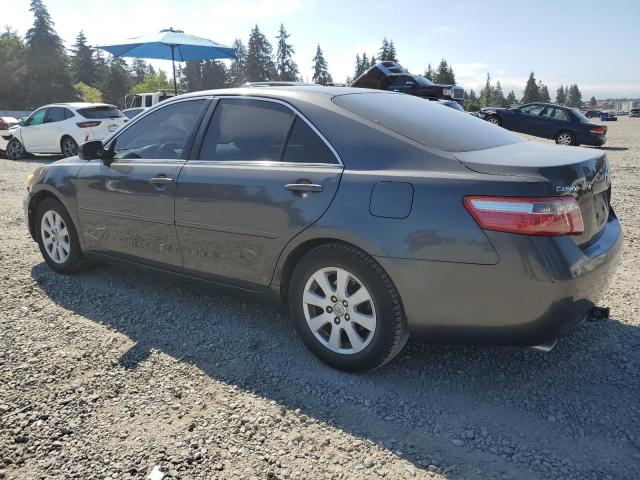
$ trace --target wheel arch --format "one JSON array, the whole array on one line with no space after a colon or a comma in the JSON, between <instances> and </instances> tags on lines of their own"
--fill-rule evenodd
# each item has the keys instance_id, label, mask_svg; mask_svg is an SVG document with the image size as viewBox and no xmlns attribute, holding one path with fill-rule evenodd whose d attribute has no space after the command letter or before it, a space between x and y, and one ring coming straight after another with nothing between
<instances>
[{"instance_id":1,"label":"wheel arch","mask_svg":"<svg viewBox=\"0 0 640 480\"><path fill-rule=\"evenodd\" d=\"M355 248L375 259L374 255L369 252L361 246L351 242L338 238L327 236L326 237L314 238L303 241L297 245L288 252L277 273L274 283L277 285L280 303L285 310L288 310L288 297L290 281L294 270L299 261L310 251L323 245L333 243ZM389 273L385 271L392 283L394 283ZM400 302L402 305L402 300L400 297ZM385 269L380 265L381 268Z\"/></svg>"},{"instance_id":2,"label":"wheel arch","mask_svg":"<svg viewBox=\"0 0 640 480\"><path fill-rule=\"evenodd\" d=\"M41 203L48 198L52 198L60 202L64 207L64 204L59 197L49 190L43 189L34 194L30 199L27 208L27 217L29 232L33 240L37 241L36 229L35 220L35 214L40 203Z\"/></svg>"}]
</instances>

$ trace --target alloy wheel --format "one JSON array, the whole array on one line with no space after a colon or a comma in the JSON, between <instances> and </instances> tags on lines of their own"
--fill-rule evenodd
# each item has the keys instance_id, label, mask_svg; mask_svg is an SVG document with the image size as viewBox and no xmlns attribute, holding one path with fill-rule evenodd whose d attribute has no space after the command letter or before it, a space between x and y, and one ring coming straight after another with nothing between
<instances>
[{"instance_id":1,"label":"alloy wheel","mask_svg":"<svg viewBox=\"0 0 640 480\"><path fill-rule=\"evenodd\" d=\"M491 117L487 120L491 123L495 125L499 125L499 121L497 117L493 116L495 117Z\"/></svg>"},{"instance_id":2,"label":"alloy wheel","mask_svg":"<svg viewBox=\"0 0 640 480\"><path fill-rule=\"evenodd\" d=\"M558 136L558 144L563 145L571 145L572 143L572 138L570 134L568 133L563 133L559 135Z\"/></svg>"},{"instance_id":3,"label":"alloy wheel","mask_svg":"<svg viewBox=\"0 0 640 480\"><path fill-rule=\"evenodd\" d=\"M67 157L78 155L77 154L78 148L76 142L70 138L66 138L63 142L62 148L62 152L66 158Z\"/></svg>"},{"instance_id":4,"label":"alloy wheel","mask_svg":"<svg viewBox=\"0 0 640 480\"><path fill-rule=\"evenodd\" d=\"M375 309L371 294L361 281L354 275L345 269L337 267L328 267L316 271L307 281L303 293L304 315L309 328L319 342L331 351L342 354L354 354L360 352L368 346L374 335L377 321Z\"/></svg>"},{"instance_id":5,"label":"alloy wheel","mask_svg":"<svg viewBox=\"0 0 640 480\"><path fill-rule=\"evenodd\" d=\"M44 213L41 222L41 236L45 251L52 260L59 264L65 263L69 256L71 249L71 244L68 229L61 215L57 212L53 210L49 210Z\"/></svg>"},{"instance_id":6,"label":"alloy wheel","mask_svg":"<svg viewBox=\"0 0 640 480\"><path fill-rule=\"evenodd\" d=\"M22 158L24 153L23 145L19 142L14 140L8 145L7 150L8 157L13 160Z\"/></svg>"}]
</instances>

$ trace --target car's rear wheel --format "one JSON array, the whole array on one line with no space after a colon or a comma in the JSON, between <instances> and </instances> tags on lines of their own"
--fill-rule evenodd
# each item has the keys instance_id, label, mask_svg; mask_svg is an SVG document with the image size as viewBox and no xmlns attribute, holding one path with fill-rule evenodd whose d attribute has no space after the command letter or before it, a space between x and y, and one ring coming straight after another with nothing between
<instances>
[{"instance_id":1,"label":"car's rear wheel","mask_svg":"<svg viewBox=\"0 0 640 480\"><path fill-rule=\"evenodd\" d=\"M16 138L12 138L7 145L6 149L6 153L7 157L11 160L18 160L23 159L26 155L26 151L20 141Z\"/></svg>"},{"instance_id":2,"label":"car's rear wheel","mask_svg":"<svg viewBox=\"0 0 640 480\"><path fill-rule=\"evenodd\" d=\"M65 208L57 199L47 198L38 205L36 212L36 232L38 244L43 257L47 264L54 270L60 273L75 273L85 268L86 264L80 246L77 232L71 218Z\"/></svg>"},{"instance_id":3,"label":"car's rear wheel","mask_svg":"<svg viewBox=\"0 0 640 480\"><path fill-rule=\"evenodd\" d=\"M570 132L568 131L565 131L558 133L555 138L556 144L560 145L575 146L576 144L575 136Z\"/></svg>"},{"instance_id":4,"label":"car's rear wheel","mask_svg":"<svg viewBox=\"0 0 640 480\"><path fill-rule=\"evenodd\" d=\"M61 152L64 157L69 157L77 155L78 151L78 144L72 137L66 136L61 139Z\"/></svg>"},{"instance_id":5,"label":"car's rear wheel","mask_svg":"<svg viewBox=\"0 0 640 480\"><path fill-rule=\"evenodd\" d=\"M334 368L349 371L373 370L385 364L399 353L408 340L408 328L398 292L387 274L373 258L355 247L340 243L329 243L313 249L302 258L296 267L291 278L289 292L289 306L297 329L307 347L321 360Z\"/></svg>"},{"instance_id":6,"label":"car's rear wheel","mask_svg":"<svg viewBox=\"0 0 640 480\"><path fill-rule=\"evenodd\" d=\"M495 115L494 115L487 117L487 121L495 125L500 126L501 126L501 121L499 117Z\"/></svg>"}]
</instances>

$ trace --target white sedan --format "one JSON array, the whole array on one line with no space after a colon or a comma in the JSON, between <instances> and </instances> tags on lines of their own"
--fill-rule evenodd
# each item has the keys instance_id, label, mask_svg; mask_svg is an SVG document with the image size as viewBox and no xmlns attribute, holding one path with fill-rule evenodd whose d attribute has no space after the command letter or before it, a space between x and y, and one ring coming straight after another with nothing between
<instances>
[{"instance_id":1,"label":"white sedan","mask_svg":"<svg viewBox=\"0 0 640 480\"><path fill-rule=\"evenodd\" d=\"M10 136L4 136L7 141L6 154L9 159L16 160L22 158L28 153L61 154L65 157L76 155L79 145L89 141L102 140L125 123L127 119L121 111L114 105L95 103L81 103L63 103L47 105L36 110L16 129L11 129Z\"/></svg>"}]
</instances>

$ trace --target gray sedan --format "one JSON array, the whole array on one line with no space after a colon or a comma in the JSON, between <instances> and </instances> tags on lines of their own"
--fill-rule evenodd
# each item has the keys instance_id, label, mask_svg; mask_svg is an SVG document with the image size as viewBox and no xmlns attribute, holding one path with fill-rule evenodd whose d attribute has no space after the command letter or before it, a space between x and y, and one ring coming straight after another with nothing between
<instances>
[{"instance_id":1,"label":"gray sedan","mask_svg":"<svg viewBox=\"0 0 640 480\"><path fill-rule=\"evenodd\" d=\"M223 89L172 98L138 115L103 142L90 142L81 147L80 155L42 167L29 178L25 206L27 225L49 267L60 273L76 273L93 260L139 265L217 284L277 302L288 310L304 342L323 362L343 370L370 370L383 365L400 352L411 333L431 341L550 347L556 338L578 327L590 314L611 277L622 242L621 227L610 205L610 175L602 150L573 149L530 142L492 124L415 97L391 92L312 86Z\"/></svg>"}]
</instances>

